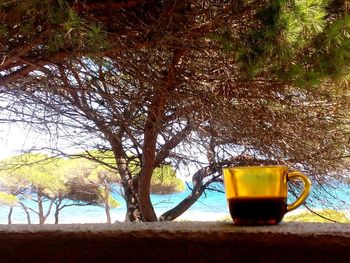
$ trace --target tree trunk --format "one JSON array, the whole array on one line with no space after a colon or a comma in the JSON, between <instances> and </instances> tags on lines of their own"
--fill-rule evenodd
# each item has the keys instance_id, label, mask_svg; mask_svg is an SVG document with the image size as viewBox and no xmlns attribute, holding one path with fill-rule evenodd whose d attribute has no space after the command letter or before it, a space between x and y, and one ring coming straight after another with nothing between
<instances>
[{"instance_id":1,"label":"tree trunk","mask_svg":"<svg viewBox=\"0 0 350 263\"><path fill-rule=\"evenodd\" d=\"M124 196L126 204L127 211L126 213L126 217L125 221L136 222L140 222L144 221L140 210L139 201L137 194L138 184L138 177L133 177L128 167L128 162L120 142L123 135L119 134L119 141L110 141L112 146L113 151L116 161L118 169L121 179L122 186L124 191Z\"/></svg>"},{"instance_id":2,"label":"tree trunk","mask_svg":"<svg viewBox=\"0 0 350 263\"><path fill-rule=\"evenodd\" d=\"M43 201L44 196L41 190L39 188L37 193L38 199L38 210L39 224L44 224L47 218L51 212L52 207L54 202L54 199L50 199L50 204L48 209L46 213L47 214L44 214Z\"/></svg>"},{"instance_id":3,"label":"tree trunk","mask_svg":"<svg viewBox=\"0 0 350 263\"><path fill-rule=\"evenodd\" d=\"M126 220L124 221L136 222L140 222L144 221L140 209L138 197L136 191L137 191L138 179L134 178L135 179L130 179L122 181L122 185L124 190L124 196L126 204L127 211L126 214Z\"/></svg>"},{"instance_id":4,"label":"tree trunk","mask_svg":"<svg viewBox=\"0 0 350 263\"><path fill-rule=\"evenodd\" d=\"M165 90L157 90L155 96L149 109L148 114L147 120L145 124L144 139L144 143L141 174L139 180L138 192L140 207L143 216L146 221L158 221L150 199L150 185L155 163L157 137L160 129L161 124L161 120L164 115L164 110L167 96Z\"/></svg>"},{"instance_id":5,"label":"tree trunk","mask_svg":"<svg viewBox=\"0 0 350 263\"><path fill-rule=\"evenodd\" d=\"M21 202L20 203L20 204L22 207L25 213L26 213L27 219L28 224L31 224L31 221L30 214L26 206Z\"/></svg>"},{"instance_id":6,"label":"tree trunk","mask_svg":"<svg viewBox=\"0 0 350 263\"><path fill-rule=\"evenodd\" d=\"M45 220L44 215L43 206L42 199L43 197L40 190L39 189L37 194L38 198L38 210L39 224L44 224Z\"/></svg>"},{"instance_id":7,"label":"tree trunk","mask_svg":"<svg viewBox=\"0 0 350 263\"><path fill-rule=\"evenodd\" d=\"M54 224L58 224L59 220L59 210L57 204L56 207L54 216L55 220Z\"/></svg>"},{"instance_id":8,"label":"tree trunk","mask_svg":"<svg viewBox=\"0 0 350 263\"><path fill-rule=\"evenodd\" d=\"M109 188L108 184L105 184L104 187L105 187L104 192L104 197L103 195L104 202L104 206L107 219L107 223L110 224L111 222L110 208L109 203L109 191L108 186Z\"/></svg>"},{"instance_id":9,"label":"tree trunk","mask_svg":"<svg viewBox=\"0 0 350 263\"><path fill-rule=\"evenodd\" d=\"M60 197L58 201L55 204L55 211L54 216L55 220L54 224L58 224L59 220L60 205L61 205L63 198Z\"/></svg>"},{"instance_id":10,"label":"tree trunk","mask_svg":"<svg viewBox=\"0 0 350 263\"><path fill-rule=\"evenodd\" d=\"M160 120L163 116L165 104L165 91L159 91L155 97L150 107L147 120L145 125L144 140L144 144L141 173L139 180L138 193L140 208L145 221L158 221L150 199L150 188L151 180L154 168L155 161L156 147L156 143L160 125Z\"/></svg>"},{"instance_id":11,"label":"tree trunk","mask_svg":"<svg viewBox=\"0 0 350 263\"><path fill-rule=\"evenodd\" d=\"M54 201L55 200L51 199L49 207L45 215L44 216L43 221L45 222L47 218L51 212L51 211Z\"/></svg>"},{"instance_id":12,"label":"tree trunk","mask_svg":"<svg viewBox=\"0 0 350 263\"><path fill-rule=\"evenodd\" d=\"M171 221L175 219L185 212L189 208L199 199L206 188L207 184L203 185L203 178L204 178L212 171L208 166L207 168L203 168L196 172L193 176L192 180L193 184L193 188L192 191L189 196L188 196L176 206L170 210L166 212L160 216L159 221Z\"/></svg>"},{"instance_id":13,"label":"tree trunk","mask_svg":"<svg viewBox=\"0 0 350 263\"><path fill-rule=\"evenodd\" d=\"M12 223L12 219L11 218L13 210L13 207L11 206L9 211L8 218L8 224L11 225Z\"/></svg>"},{"instance_id":14,"label":"tree trunk","mask_svg":"<svg viewBox=\"0 0 350 263\"><path fill-rule=\"evenodd\" d=\"M175 85L176 66L184 53L184 50L176 50L173 55L169 68L165 77L166 83L165 87L154 90L154 96L148 110L147 117L144 129L144 140L142 160L142 166L138 189L140 208L145 221L158 221L150 199L150 187L153 171L155 167L156 153L157 149L156 146L158 134L162 128L162 124L164 117L164 113L170 92L174 89Z\"/></svg>"},{"instance_id":15,"label":"tree trunk","mask_svg":"<svg viewBox=\"0 0 350 263\"><path fill-rule=\"evenodd\" d=\"M111 222L110 207L108 203L108 202L109 201L105 202L105 207L104 205L107 221L107 223L110 224Z\"/></svg>"},{"instance_id":16,"label":"tree trunk","mask_svg":"<svg viewBox=\"0 0 350 263\"><path fill-rule=\"evenodd\" d=\"M181 201L177 206L166 212L160 216L159 221L171 221L175 219L181 215L191 207L201 196L205 189L205 187L198 187L198 186L193 188L191 194Z\"/></svg>"}]
</instances>

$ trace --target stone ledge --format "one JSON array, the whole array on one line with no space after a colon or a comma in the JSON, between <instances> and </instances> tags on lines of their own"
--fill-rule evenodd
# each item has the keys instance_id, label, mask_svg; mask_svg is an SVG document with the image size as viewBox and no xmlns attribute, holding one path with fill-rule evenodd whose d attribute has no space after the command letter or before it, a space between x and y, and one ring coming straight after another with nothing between
<instances>
[{"instance_id":1,"label":"stone ledge","mask_svg":"<svg viewBox=\"0 0 350 263\"><path fill-rule=\"evenodd\" d=\"M238 227L231 223L213 222L166 222L162 223L136 223L98 224L54 225L0 225L0 262L26 262L30 261L41 262L114 262L118 261L133 262L149 261L158 262L176 262L180 261L203 262L301 262L350 262L350 224L289 223L283 223L277 226L263 227Z\"/></svg>"}]
</instances>

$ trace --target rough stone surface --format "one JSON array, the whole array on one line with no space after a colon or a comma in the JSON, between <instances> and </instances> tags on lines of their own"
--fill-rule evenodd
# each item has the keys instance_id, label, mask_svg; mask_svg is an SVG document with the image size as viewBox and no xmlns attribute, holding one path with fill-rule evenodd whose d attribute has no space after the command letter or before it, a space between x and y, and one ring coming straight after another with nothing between
<instances>
[{"instance_id":1,"label":"rough stone surface","mask_svg":"<svg viewBox=\"0 0 350 263\"><path fill-rule=\"evenodd\" d=\"M231 223L211 222L165 222L161 223L119 223L110 225L106 224L44 225L0 225L0 262L134 262L260 262L350 262L350 224L289 223L266 227L248 227L236 226Z\"/></svg>"}]
</instances>

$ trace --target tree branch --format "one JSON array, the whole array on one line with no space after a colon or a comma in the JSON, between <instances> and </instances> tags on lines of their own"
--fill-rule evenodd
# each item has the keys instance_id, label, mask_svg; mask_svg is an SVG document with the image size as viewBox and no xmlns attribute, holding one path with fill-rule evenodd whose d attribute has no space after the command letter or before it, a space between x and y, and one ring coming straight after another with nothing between
<instances>
[{"instance_id":1,"label":"tree branch","mask_svg":"<svg viewBox=\"0 0 350 263\"><path fill-rule=\"evenodd\" d=\"M204 184L203 183L203 178L204 178L213 173L215 171L210 167L204 167L199 170L193 175L192 180L193 184L193 188L190 194L186 198L173 208L170 210L164 213L159 217L159 221L170 221L175 219L185 212L186 211L199 199L206 188L211 182L212 181L209 181Z\"/></svg>"},{"instance_id":2,"label":"tree branch","mask_svg":"<svg viewBox=\"0 0 350 263\"><path fill-rule=\"evenodd\" d=\"M155 162L155 167L156 167L162 164L164 161L169 155L170 151L176 147L179 143L183 142L184 138L186 138L189 133L193 130L193 125L189 124L188 125L175 135L163 145L156 157Z\"/></svg>"}]
</instances>

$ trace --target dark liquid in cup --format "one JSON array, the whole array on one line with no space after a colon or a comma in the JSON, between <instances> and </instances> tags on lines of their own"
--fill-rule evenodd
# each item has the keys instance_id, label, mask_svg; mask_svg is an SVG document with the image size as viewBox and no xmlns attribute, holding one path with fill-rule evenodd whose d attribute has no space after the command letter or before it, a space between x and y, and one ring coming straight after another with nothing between
<instances>
[{"instance_id":1,"label":"dark liquid in cup","mask_svg":"<svg viewBox=\"0 0 350 263\"><path fill-rule=\"evenodd\" d=\"M233 220L235 224L242 225L272 225L277 224L281 221L283 217L286 212L287 207L286 202L286 198L282 197L264 197L262 198L234 198L228 199L228 204L230 213Z\"/></svg>"}]
</instances>

